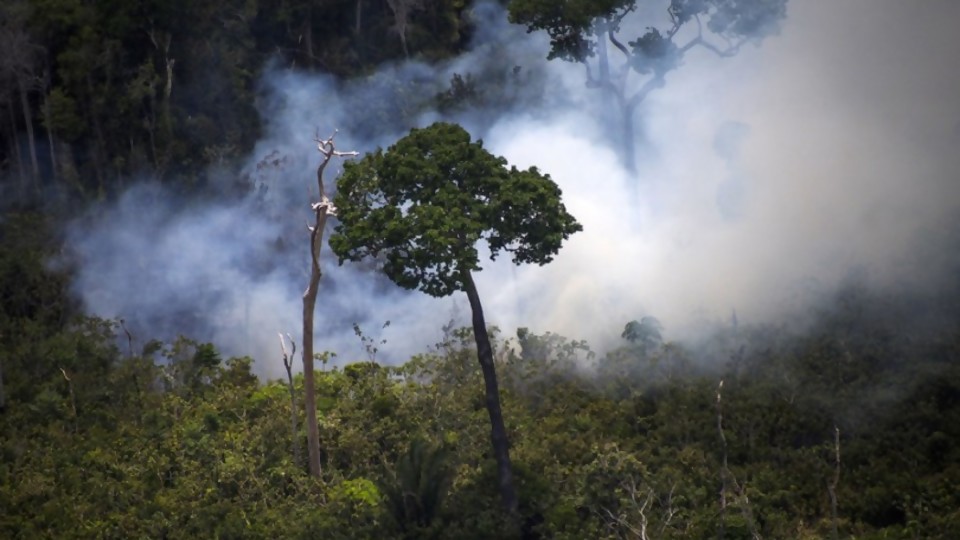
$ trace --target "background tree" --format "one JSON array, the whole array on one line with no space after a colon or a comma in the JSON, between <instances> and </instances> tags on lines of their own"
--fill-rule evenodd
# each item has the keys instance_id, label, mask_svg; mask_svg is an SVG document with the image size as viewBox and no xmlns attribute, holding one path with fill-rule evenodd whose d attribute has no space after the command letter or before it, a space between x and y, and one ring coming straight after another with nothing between
<instances>
[{"instance_id":1,"label":"background tree","mask_svg":"<svg viewBox=\"0 0 960 540\"><path fill-rule=\"evenodd\" d=\"M668 7L669 23L662 31L651 18L638 21L626 18L633 12L650 15L649 8L639 9L637 0L511 0L508 7L511 22L526 25L529 32L544 30L550 35L551 47L548 58L581 63L586 67L586 86L601 90L610 96L618 109L616 117L623 122L619 129L624 164L631 171L635 169L634 142L634 115L638 106L650 92L663 86L667 74L681 65L686 53L698 46L721 57L733 56L748 41L758 41L778 30L778 24L785 17L787 0L670 0ZM623 55L619 68L611 69L607 42ZM620 35L634 28L645 28L645 33L628 42ZM628 86L628 78L632 71L645 78L639 85Z\"/></svg>"},{"instance_id":2,"label":"background tree","mask_svg":"<svg viewBox=\"0 0 960 540\"><path fill-rule=\"evenodd\" d=\"M472 329L445 327L442 342L393 369L364 362L315 374L328 469L319 481L304 475L284 442L290 433L288 382L255 379L249 358L219 358L215 345L182 338L167 344L127 336L117 348L117 322L83 318L69 299L69 268L46 263L64 247L50 220L16 212L0 222L0 342L6 410L0 417L0 538L83 537L379 538L416 537L510 538L496 492L489 440L490 422L479 388L483 377ZM800 328L777 325L724 325L693 343L664 343L647 356L634 345L599 354L595 363L583 343L549 333L518 332L519 347L512 352L490 331L505 416L511 419L511 455L525 531L543 538L643 538L715 538L722 527L717 502L724 451L717 424L717 381L723 379L722 429L727 458L724 538L831 538L941 538L960 538L960 288L953 286L918 293L905 290L873 292L857 281L818 304ZM442 448L449 459L410 455L419 438L428 450ZM837 444L842 444L842 481L837 481ZM397 489L416 495L398 507ZM294 376L295 391L303 393L303 376Z\"/></svg>"},{"instance_id":3,"label":"background tree","mask_svg":"<svg viewBox=\"0 0 960 540\"><path fill-rule=\"evenodd\" d=\"M626 324L621 337L633 344L638 344L645 351L662 343L662 337L661 333L662 327L661 323L655 318L650 316L645 316L639 321L633 320Z\"/></svg>"},{"instance_id":4,"label":"background tree","mask_svg":"<svg viewBox=\"0 0 960 540\"><path fill-rule=\"evenodd\" d=\"M36 44L27 29L27 19L29 15L29 7L21 2L16 2L0 8L0 89L7 88L6 95L12 129L11 138L14 142L14 149L19 167L20 187L21 198L27 189L25 178L29 177L35 188L40 175L34 132L34 116L32 111L30 95L37 90L40 82L39 71L39 63L42 57L42 47ZM30 164L29 175L24 169L17 140L14 97L16 93L26 135L26 140Z\"/></svg>"},{"instance_id":5,"label":"background tree","mask_svg":"<svg viewBox=\"0 0 960 540\"><path fill-rule=\"evenodd\" d=\"M492 260L502 251L511 253L514 264L528 263L545 264L553 259L565 239L582 228L561 203L561 191L551 179L534 168L523 171L507 165L506 160L486 152L481 141L471 142L469 133L456 124L438 123L424 129L414 129L385 152L378 150L357 163L347 163L335 199L340 222L329 242L341 261L383 256L383 271L395 284L440 298L464 290L469 299L479 362L484 376L487 409L491 423L491 435L502 502L509 513L516 513L518 502L514 484L493 356L480 299L471 273L480 270L477 241L486 239Z\"/></svg>"},{"instance_id":6,"label":"background tree","mask_svg":"<svg viewBox=\"0 0 960 540\"><path fill-rule=\"evenodd\" d=\"M296 351L296 343L292 337L287 336L290 339L292 351L288 355L283 335L278 332L282 354L282 359L287 377L287 385L290 397L291 435L291 453L295 465L302 466L301 453L301 441L298 435L298 417L293 370L293 364Z\"/></svg>"},{"instance_id":7,"label":"background tree","mask_svg":"<svg viewBox=\"0 0 960 540\"><path fill-rule=\"evenodd\" d=\"M387 0L387 3L394 15L395 21L395 25L394 29L400 40L403 52L405 57L409 58L410 54L407 44L407 27L409 22L409 18L412 11L423 7L423 0Z\"/></svg>"}]
</instances>

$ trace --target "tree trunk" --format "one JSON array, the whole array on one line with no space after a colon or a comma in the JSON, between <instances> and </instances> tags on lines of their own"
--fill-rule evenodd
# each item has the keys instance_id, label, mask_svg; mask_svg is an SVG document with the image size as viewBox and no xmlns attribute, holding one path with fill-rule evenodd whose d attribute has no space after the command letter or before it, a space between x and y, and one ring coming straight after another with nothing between
<instances>
[{"instance_id":1,"label":"tree trunk","mask_svg":"<svg viewBox=\"0 0 960 540\"><path fill-rule=\"evenodd\" d=\"M634 121L635 105L628 104L623 107L622 116L622 137L624 166L631 174L636 172L635 126Z\"/></svg>"},{"instance_id":2,"label":"tree trunk","mask_svg":"<svg viewBox=\"0 0 960 540\"><path fill-rule=\"evenodd\" d=\"M317 182L320 201L311 205L315 218L314 226L310 228L310 246L311 272L308 287L303 296L303 350L302 354L305 392L304 405L306 414L309 469L312 476L319 478L321 474L319 438L316 408L316 394L313 365L314 349L313 337L315 307L321 273L319 259L325 225L329 215L335 215L335 210L325 194L323 182L323 174L326 166L332 157L356 156L357 152L339 152L334 149L333 136L325 140L315 139L324 158L317 169Z\"/></svg>"},{"instance_id":3,"label":"tree trunk","mask_svg":"<svg viewBox=\"0 0 960 540\"><path fill-rule=\"evenodd\" d=\"M59 181L57 166L57 162L54 137L49 120L45 122L45 128L50 155L51 179L54 187L58 187ZM45 100L43 107L43 113L45 117L49 119L50 114L49 107L49 102Z\"/></svg>"},{"instance_id":4,"label":"tree trunk","mask_svg":"<svg viewBox=\"0 0 960 540\"><path fill-rule=\"evenodd\" d=\"M16 159L19 183L18 181L18 187L19 191L18 195L22 202L25 195L26 187L26 180L21 151L16 123L16 117L12 93L8 95L8 105L10 125L10 139L12 142L12 152Z\"/></svg>"},{"instance_id":5,"label":"tree trunk","mask_svg":"<svg viewBox=\"0 0 960 540\"><path fill-rule=\"evenodd\" d=\"M296 467L301 469L302 465L299 435L298 434L297 408L294 381L292 370L296 345L293 341L293 350L289 356L287 355L282 335L280 335L281 347L283 354L283 362L287 375L291 406L291 434L292 456Z\"/></svg>"},{"instance_id":6,"label":"tree trunk","mask_svg":"<svg viewBox=\"0 0 960 540\"><path fill-rule=\"evenodd\" d=\"M312 6L308 6L305 23L305 28L303 33L304 39L305 52L306 60L305 64L308 70L313 70L314 66L314 50L312 32Z\"/></svg>"},{"instance_id":7,"label":"tree trunk","mask_svg":"<svg viewBox=\"0 0 960 540\"><path fill-rule=\"evenodd\" d=\"M598 70L599 80L601 84L613 84L610 77L608 53L607 51L606 34L608 27L606 22L596 30L597 44Z\"/></svg>"},{"instance_id":8,"label":"tree trunk","mask_svg":"<svg viewBox=\"0 0 960 540\"><path fill-rule=\"evenodd\" d=\"M490 340L486 328L482 307L476 287L469 271L463 271L463 284L468 297L472 312L472 322L478 353L478 357L485 383L486 405L491 423L491 440L497 465L499 489L504 507L510 515L516 515L518 511L518 501L512 474L512 468L509 455L509 443L501 409L498 385Z\"/></svg>"},{"instance_id":9,"label":"tree trunk","mask_svg":"<svg viewBox=\"0 0 960 540\"><path fill-rule=\"evenodd\" d=\"M355 24L354 33L357 37L361 34L362 24L362 16L363 4L362 0L356 0L355 11Z\"/></svg>"},{"instance_id":10,"label":"tree trunk","mask_svg":"<svg viewBox=\"0 0 960 540\"><path fill-rule=\"evenodd\" d=\"M318 262L322 239L323 230L327 217L326 208L317 208L316 213L316 219L311 235L311 273L308 287L303 296L303 350L302 354L305 392L305 406L307 429L308 455L310 474L315 477L320 477L322 471L320 461L318 424L316 409L316 393L313 364L314 346L313 340L314 314L318 289L321 273Z\"/></svg>"},{"instance_id":11,"label":"tree trunk","mask_svg":"<svg viewBox=\"0 0 960 540\"><path fill-rule=\"evenodd\" d=\"M21 79L18 83L20 98L27 133L31 164L31 177L34 183L35 190L39 195L39 168L36 149L36 145L34 137L33 121L26 88Z\"/></svg>"},{"instance_id":12,"label":"tree trunk","mask_svg":"<svg viewBox=\"0 0 960 540\"><path fill-rule=\"evenodd\" d=\"M95 137L94 141L88 143L92 157L92 162L97 182L97 199L102 201L106 197L107 189L105 176L106 172L104 169L108 166L106 162L107 149L100 114L100 107L96 103L96 92L92 77L88 74L86 81L88 95L93 103L90 103L87 108L89 122L93 125Z\"/></svg>"}]
</instances>

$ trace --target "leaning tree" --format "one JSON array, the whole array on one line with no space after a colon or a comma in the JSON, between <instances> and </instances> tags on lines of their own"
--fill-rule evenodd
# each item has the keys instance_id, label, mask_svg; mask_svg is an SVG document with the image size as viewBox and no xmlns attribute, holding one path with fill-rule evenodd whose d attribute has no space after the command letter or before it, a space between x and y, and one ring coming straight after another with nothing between
<instances>
[{"instance_id":1,"label":"leaning tree","mask_svg":"<svg viewBox=\"0 0 960 540\"><path fill-rule=\"evenodd\" d=\"M648 6L638 6L638 0L510 0L508 8L511 22L526 25L528 32L547 31L551 47L548 58L581 63L585 66L587 86L604 92L617 105L624 164L631 171L635 169L634 144L634 117L636 110L650 92L664 86L666 75L681 65L687 53L696 48L707 50L719 57L732 57L748 42L757 42L778 30L778 25L786 15L786 0L660 0L666 9L666 24L658 25ZM632 41L624 37L634 28L644 28L643 32ZM610 48L616 49L619 62L607 54ZM635 84L628 83L631 73L641 77Z\"/></svg>"},{"instance_id":2,"label":"leaning tree","mask_svg":"<svg viewBox=\"0 0 960 540\"><path fill-rule=\"evenodd\" d=\"M512 475L507 436L502 414L492 350L473 274L481 269L477 243L486 240L492 261L502 252L509 252L514 263L548 264L559 250L563 241L582 228L562 204L559 186L535 168L520 170L484 149L481 141L471 142L470 134L457 124L437 123L423 129L414 129L385 152L380 149L357 162L346 163L334 200L340 221L330 239L330 246L341 262L376 257L382 262L382 271L400 287L418 289L434 297L445 297L457 291L466 292L472 311L472 325L485 386L486 405L491 423L491 440L497 468L500 495L506 511L515 515L518 503Z\"/></svg>"}]
</instances>

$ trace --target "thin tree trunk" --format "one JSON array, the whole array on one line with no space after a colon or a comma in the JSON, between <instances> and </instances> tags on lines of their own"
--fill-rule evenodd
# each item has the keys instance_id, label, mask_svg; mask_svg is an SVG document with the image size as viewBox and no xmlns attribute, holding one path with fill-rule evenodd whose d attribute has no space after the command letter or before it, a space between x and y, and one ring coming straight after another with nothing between
<instances>
[{"instance_id":1,"label":"thin tree trunk","mask_svg":"<svg viewBox=\"0 0 960 540\"><path fill-rule=\"evenodd\" d=\"M314 67L314 52L312 32L312 6L308 6L304 33L303 32L306 51L306 67L311 71Z\"/></svg>"},{"instance_id":2,"label":"thin tree trunk","mask_svg":"<svg viewBox=\"0 0 960 540\"><path fill-rule=\"evenodd\" d=\"M509 443L501 409L498 385L490 340L487 332L481 303L475 284L469 271L463 271L463 284L471 307L473 328L478 351L478 357L485 383L486 405L491 423L491 440L497 465L498 481L503 506L510 515L516 515L518 510L518 501L512 474L512 467L509 455Z\"/></svg>"},{"instance_id":3,"label":"thin tree trunk","mask_svg":"<svg viewBox=\"0 0 960 540\"><path fill-rule=\"evenodd\" d=\"M135 365L131 372L131 379L136 392L137 420L139 425L143 425L143 393L139 379L137 375L139 366ZM133 343L134 341L132 333L127 328L124 319L120 319L119 323L128 341L128 361L132 362L136 362L134 352L134 348ZM145 355L140 358L144 359Z\"/></svg>"},{"instance_id":4,"label":"thin tree trunk","mask_svg":"<svg viewBox=\"0 0 960 540\"><path fill-rule=\"evenodd\" d=\"M51 179L55 187L57 187L59 182L57 164L54 136L48 119L45 123L45 128L49 147L51 172ZM49 118L49 104L46 100L43 105L44 111L44 116Z\"/></svg>"},{"instance_id":5,"label":"thin tree trunk","mask_svg":"<svg viewBox=\"0 0 960 540\"><path fill-rule=\"evenodd\" d=\"M26 180L18 134L17 130L14 104L12 94L8 94L9 116L11 133L12 149L16 159L19 183L18 186L19 191L18 195L22 201L26 190Z\"/></svg>"},{"instance_id":6,"label":"thin tree trunk","mask_svg":"<svg viewBox=\"0 0 960 540\"><path fill-rule=\"evenodd\" d=\"M39 193L39 168L35 143L32 116L26 89L22 81L18 81L19 92L23 115L27 132L31 163L31 177L34 183L35 188Z\"/></svg>"},{"instance_id":7,"label":"thin tree trunk","mask_svg":"<svg viewBox=\"0 0 960 540\"><path fill-rule=\"evenodd\" d=\"M106 158L107 150L101 122L99 107L93 106L88 107L90 121L93 125L94 129L95 139L92 144L92 160L98 184L97 198L102 201L106 195L106 183L105 176ZM92 78L88 75L86 81L87 85L88 95L92 97L97 95L94 89ZM96 102L96 97L91 100Z\"/></svg>"},{"instance_id":8,"label":"thin tree trunk","mask_svg":"<svg viewBox=\"0 0 960 540\"><path fill-rule=\"evenodd\" d=\"M332 203L326 198L323 181L323 175L325 168L332 157L354 157L358 152L340 152L335 150L333 140L335 134L325 140L315 139L323 158L317 169L317 181L320 201L311 205L315 218L314 224L310 229L310 247L311 269L309 284L303 296L303 350L302 354L305 392L304 403L307 426L309 470L312 476L320 478L321 472L319 438L316 405L316 391L314 379L314 344L313 340L314 316L319 283L322 274L319 265L319 257L322 245L324 230L328 215L336 215Z\"/></svg>"},{"instance_id":9,"label":"thin tree trunk","mask_svg":"<svg viewBox=\"0 0 960 540\"><path fill-rule=\"evenodd\" d=\"M598 70L599 80L601 84L612 84L609 71L609 62L606 38L606 34L608 27L606 22L596 30L597 44Z\"/></svg>"},{"instance_id":10,"label":"thin tree trunk","mask_svg":"<svg viewBox=\"0 0 960 540\"><path fill-rule=\"evenodd\" d=\"M636 173L635 138L635 127L634 120L635 106L631 104L626 104L623 109L622 119L623 123L622 128L622 136L624 167L631 173Z\"/></svg>"},{"instance_id":11,"label":"thin tree trunk","mask_svg":"<svg viewBox=\"0 0 960 540\"><path fill-rule=\"evenodd\" d=\"M302 354L305 392L305 407L307 427L309 469L312 476L320 477L322 471L320 462L318 422L317 418L313 360L314 350L313 336L315 307L321 273L318 261L322 242L322 235L327 216L325 208L315 210L316 217L310 240L311 266L311 273L308 287L303 296L303 350Z\"/></svg>"},{"instance_id":12,"label":"thin tree trunk","mask_svg":"<svg viewBox=\"0 0 960 540\"><path fill-rule=\"evenodd\" d=\"M356 8L355 23L354 34L358 36L361 34L362 24L362 0L356 0Z\"/></svg>"},{"instance_id":13,"label":"thin tree trunk","mask_svg":"<svg viewBox=\"0 0 960 540\"><path fill-rule=\"evenodd\" d=\"M334 214L335 210L325 194L323 176L325 168L332 157L356 156L357 152L339 152L334 150L333 135L325 140L315 139L324 158L317 169L317 182L320 201L311 205L315 218L314 225L310 229L310 246L311 272L308 287L303 296L303 350L302 354L305 392L304 405L306 414L309 469L312 476L320 477L321 473L318 426L316 408L316 390L314 380L314 344L313 340L314 316L319 283L322 274L319 264L319 257L322 245L325 225L329 215Z\"/></svg>"},{"instance_id":14,"label":"thin tree trunk","mask_svg":"<svg viewBox=\"0 0 960 540\"><path fill-rule=\"evenodd\" d=\"M297 435L298 431L297 410L294 381L292 370L293 363L296 350L296 344L291 337L292 351L288 356L283 335L279 335L284 366L287 374L291 405L291 437L292 455L296 468L302 467L302 463L300 451L300 442Z\"/></svg>"}]
</instances>

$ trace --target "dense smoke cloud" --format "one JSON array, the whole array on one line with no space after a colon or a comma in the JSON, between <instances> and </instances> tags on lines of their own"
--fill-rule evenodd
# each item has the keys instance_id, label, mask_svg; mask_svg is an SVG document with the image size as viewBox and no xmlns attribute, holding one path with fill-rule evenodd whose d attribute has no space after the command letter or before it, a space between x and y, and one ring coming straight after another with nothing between
<instances>
[{"instance_id":1,"label":"dense smoke cloud","mask_svg":"<svg viewBox=\"0 0 960 540\"><path fill-rule=\"evenodd\" d=\"M308 196L314 197L313 170L319 158L311 138L340 128L339 148L365 151L389 144L407 130L391 125L407 91L429 96L444 89L453 73L479 72L486 66L517 64L528 77L510 91L515 104L447 113L516 166L537 166L561 184L568 208L584 226L550 266L513 268L506 260L487 264L477 282L490 321L511 335L518 325L584 339L600 350L615 340L626 321L653 314L664 323L668 338L682 338L737 311L741 323L784 318L856 270L871 286L936 286L941 257L951 253L941 239L957 212L960 151L960 74L951 63L960 51L953 21L960 20L960 4L947 0L916 6L894 0L849 0L842 2L793 2L780 34L722 61L704 50L691 55L643 105L637 116L639 171L630 175L620 167L600 94L584 87L582 66L545 61L546 40L508 25L498 7L484 3L473 11L484 19L477 49L447 66L430 67L414 63L388 67L370 79L349 84L277 69L267 72L261 104L267 131L243 170L264 188L243 202L190 207L154 185L137 187L95 218L74 225L70 241L82 264L75 288L91 312L138 322L150 338L182 333L218 344L229 354L254 355L263 374L279 374L277 331L299 335L300 295L306 283ZM379 360L398 362L438 341L441 326L452 317L466 325L466 298L431 299L420 293L401 291L361 266L339 266L325 248L317 318L317 349L337 351L345 362L365 357L350 327L355 322L375 339L387 339ZM417 111L421 126L445 115L438 111ZM283 160L262 167L265 155Z\"/></svg>"}]
</instances>

